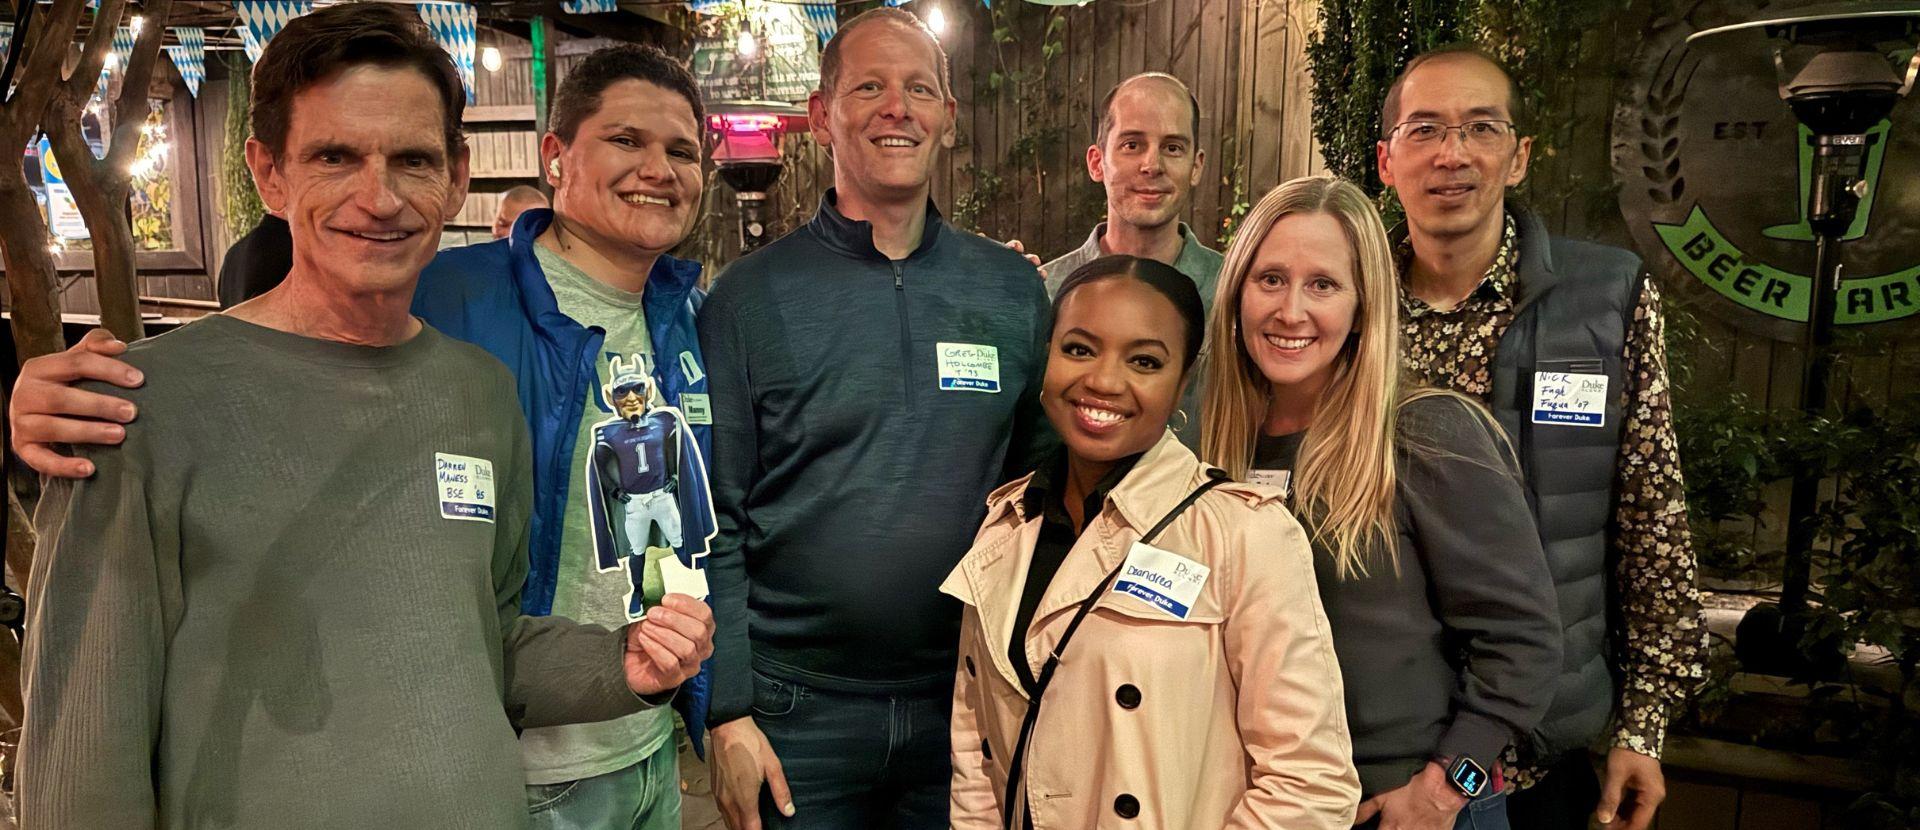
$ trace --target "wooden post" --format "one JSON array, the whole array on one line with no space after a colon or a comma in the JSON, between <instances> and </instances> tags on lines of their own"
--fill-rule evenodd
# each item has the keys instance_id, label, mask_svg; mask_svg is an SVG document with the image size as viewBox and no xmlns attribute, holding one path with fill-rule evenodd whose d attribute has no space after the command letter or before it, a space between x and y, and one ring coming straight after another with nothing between
<instances>
[{"instance_id":1,"label":"wooden post","mask_svg":"<svg viewBox=\"0 0 1920 830\"><path fill-rule=\"evenodd\" d=\"M530 27L531 51L531 81L533 90L535 115L536 171L540 190L552 201L553 189L540 158L538 147L548 130L551 103L557 88L553 44L555 33L552 17L541 15L533 17Z\"/></svg>"}]
</instances>

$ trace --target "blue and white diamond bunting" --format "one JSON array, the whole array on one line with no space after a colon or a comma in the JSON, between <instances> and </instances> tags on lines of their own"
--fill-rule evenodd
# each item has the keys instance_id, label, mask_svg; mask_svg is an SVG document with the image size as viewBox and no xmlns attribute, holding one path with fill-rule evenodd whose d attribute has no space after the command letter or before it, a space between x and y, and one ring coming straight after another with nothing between
<instances>
[{"instance_id":1,"label":"blue and white diamond bunting","mask_svg":"<svg viewBox=\"0 0 1920 830\"><path fill-rule=\"evenodd\" d=\"M562 10L569 14L586 14L614 12L618 10L617 0L563 0L561 4Z\"/></svg>"},{"instance_id":2,"label":"blue and white diamond bunting","mask_svg":"<svg viewBox=\"0 0 1920 830\"><path fill-rule=\"evenodd\" d=\"M257 62L268 41L294 18L311 12L313 7L311 0L235 0L235 7L242 23L241 30L243 44L249 61Z\"/></svg>"},{"instance_id":3,"label":"blue and white diamond bunting","mask_svg":"<svg viewBox=\"0 0 1920 830\"><path fill-rule=\"evenodd\" d=\"M179 43L165 48L187 86L191 95L197 98L198 91L207 74L205 62L205 32L201 27L173 27L172 30Z\"/></svg>"},{"instance_id":4,"label":"blue and white diamond bunting","mask_svg":"<svg viewBox=\"0 0 1920 830\"><path fill-rule=\"evenodd\" d=\"M475 8L465 3L424 2L416 5L417 12L425 23L433 39L450 54L462 80L467 104L472 105L475 99L475 33L477 17Z\"/></svg>"},{"instance_id":5,"label":"blue and white diamond bunting","mask_svg":"<svg viewBox=\"0 0 1920 830\"><path fill-rule=\"evenodd\" d=\"M838 24L835 4L830 2L811 2L803 4L802 8L808 21L812 26L820 43L823 45L837 32Z\"/></svg>"}]
</instances>

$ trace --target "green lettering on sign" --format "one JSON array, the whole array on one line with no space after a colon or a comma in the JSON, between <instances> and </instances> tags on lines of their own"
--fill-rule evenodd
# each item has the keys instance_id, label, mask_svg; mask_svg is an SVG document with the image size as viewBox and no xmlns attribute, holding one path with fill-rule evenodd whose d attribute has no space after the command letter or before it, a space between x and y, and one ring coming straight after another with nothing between
<instances>
[{"instance_id":1,"label":"green lettering on sign","mask_svg":"<svg viewBox=\"0 0 1920 830\"><path fill-rule=\"evenodd\" d=\"M1689 273L1722 295L1753 311L1801 323L1808 320L1812 278L1789 273L1749 258L1716 229L1697 205L1683 224L1652 223L1664 246ZM1875 277L1843 279L1836 301L1835 322L1840 325L1878 323L1903 318L1920 312L1920 265L1894 273Z\"/></svg>"}]
</instances>

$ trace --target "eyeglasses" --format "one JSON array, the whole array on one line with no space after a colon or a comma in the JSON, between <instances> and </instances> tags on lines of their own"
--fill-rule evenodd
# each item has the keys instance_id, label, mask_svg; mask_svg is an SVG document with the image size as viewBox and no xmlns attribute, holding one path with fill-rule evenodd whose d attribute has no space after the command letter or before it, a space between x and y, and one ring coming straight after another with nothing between
<instances>
[{"instance_id":1,"label":"eyeglasses","mask_svg":"<svg viewBox=\"0 0 1920 830\"><path fill-rule=\"evenodd\" d=\"M1493 120L1475 120L1456 125L1450 125L1434 121L1407 121L1396 126L1389 133L1389 138L1399 137L1415 145L1438 147L1450 133L1456 130L1460 132L1465 145L1477 150L1487 150L1501 148L1515 132L1513 123L1509 121Z\"/></svg>"}]
</instances>

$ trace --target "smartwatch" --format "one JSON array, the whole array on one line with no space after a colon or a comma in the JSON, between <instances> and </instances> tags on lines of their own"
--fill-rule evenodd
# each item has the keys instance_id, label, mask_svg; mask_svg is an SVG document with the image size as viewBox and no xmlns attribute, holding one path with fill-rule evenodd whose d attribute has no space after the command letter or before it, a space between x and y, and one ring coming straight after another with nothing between
<instances>
[{"instance_id":1,"label":"smartwatch","mask_svg":"<svg viewBox=\"0 0 1920 830\"><path fill-rule=\"evenodd\" d=\"M1463 755L1454 758L1445 766L1446 778L1455 789L1470 799L1479 797L1485 792L1489 778L1487 770L1469 756Z\"/></svg>"}]
</instances>

